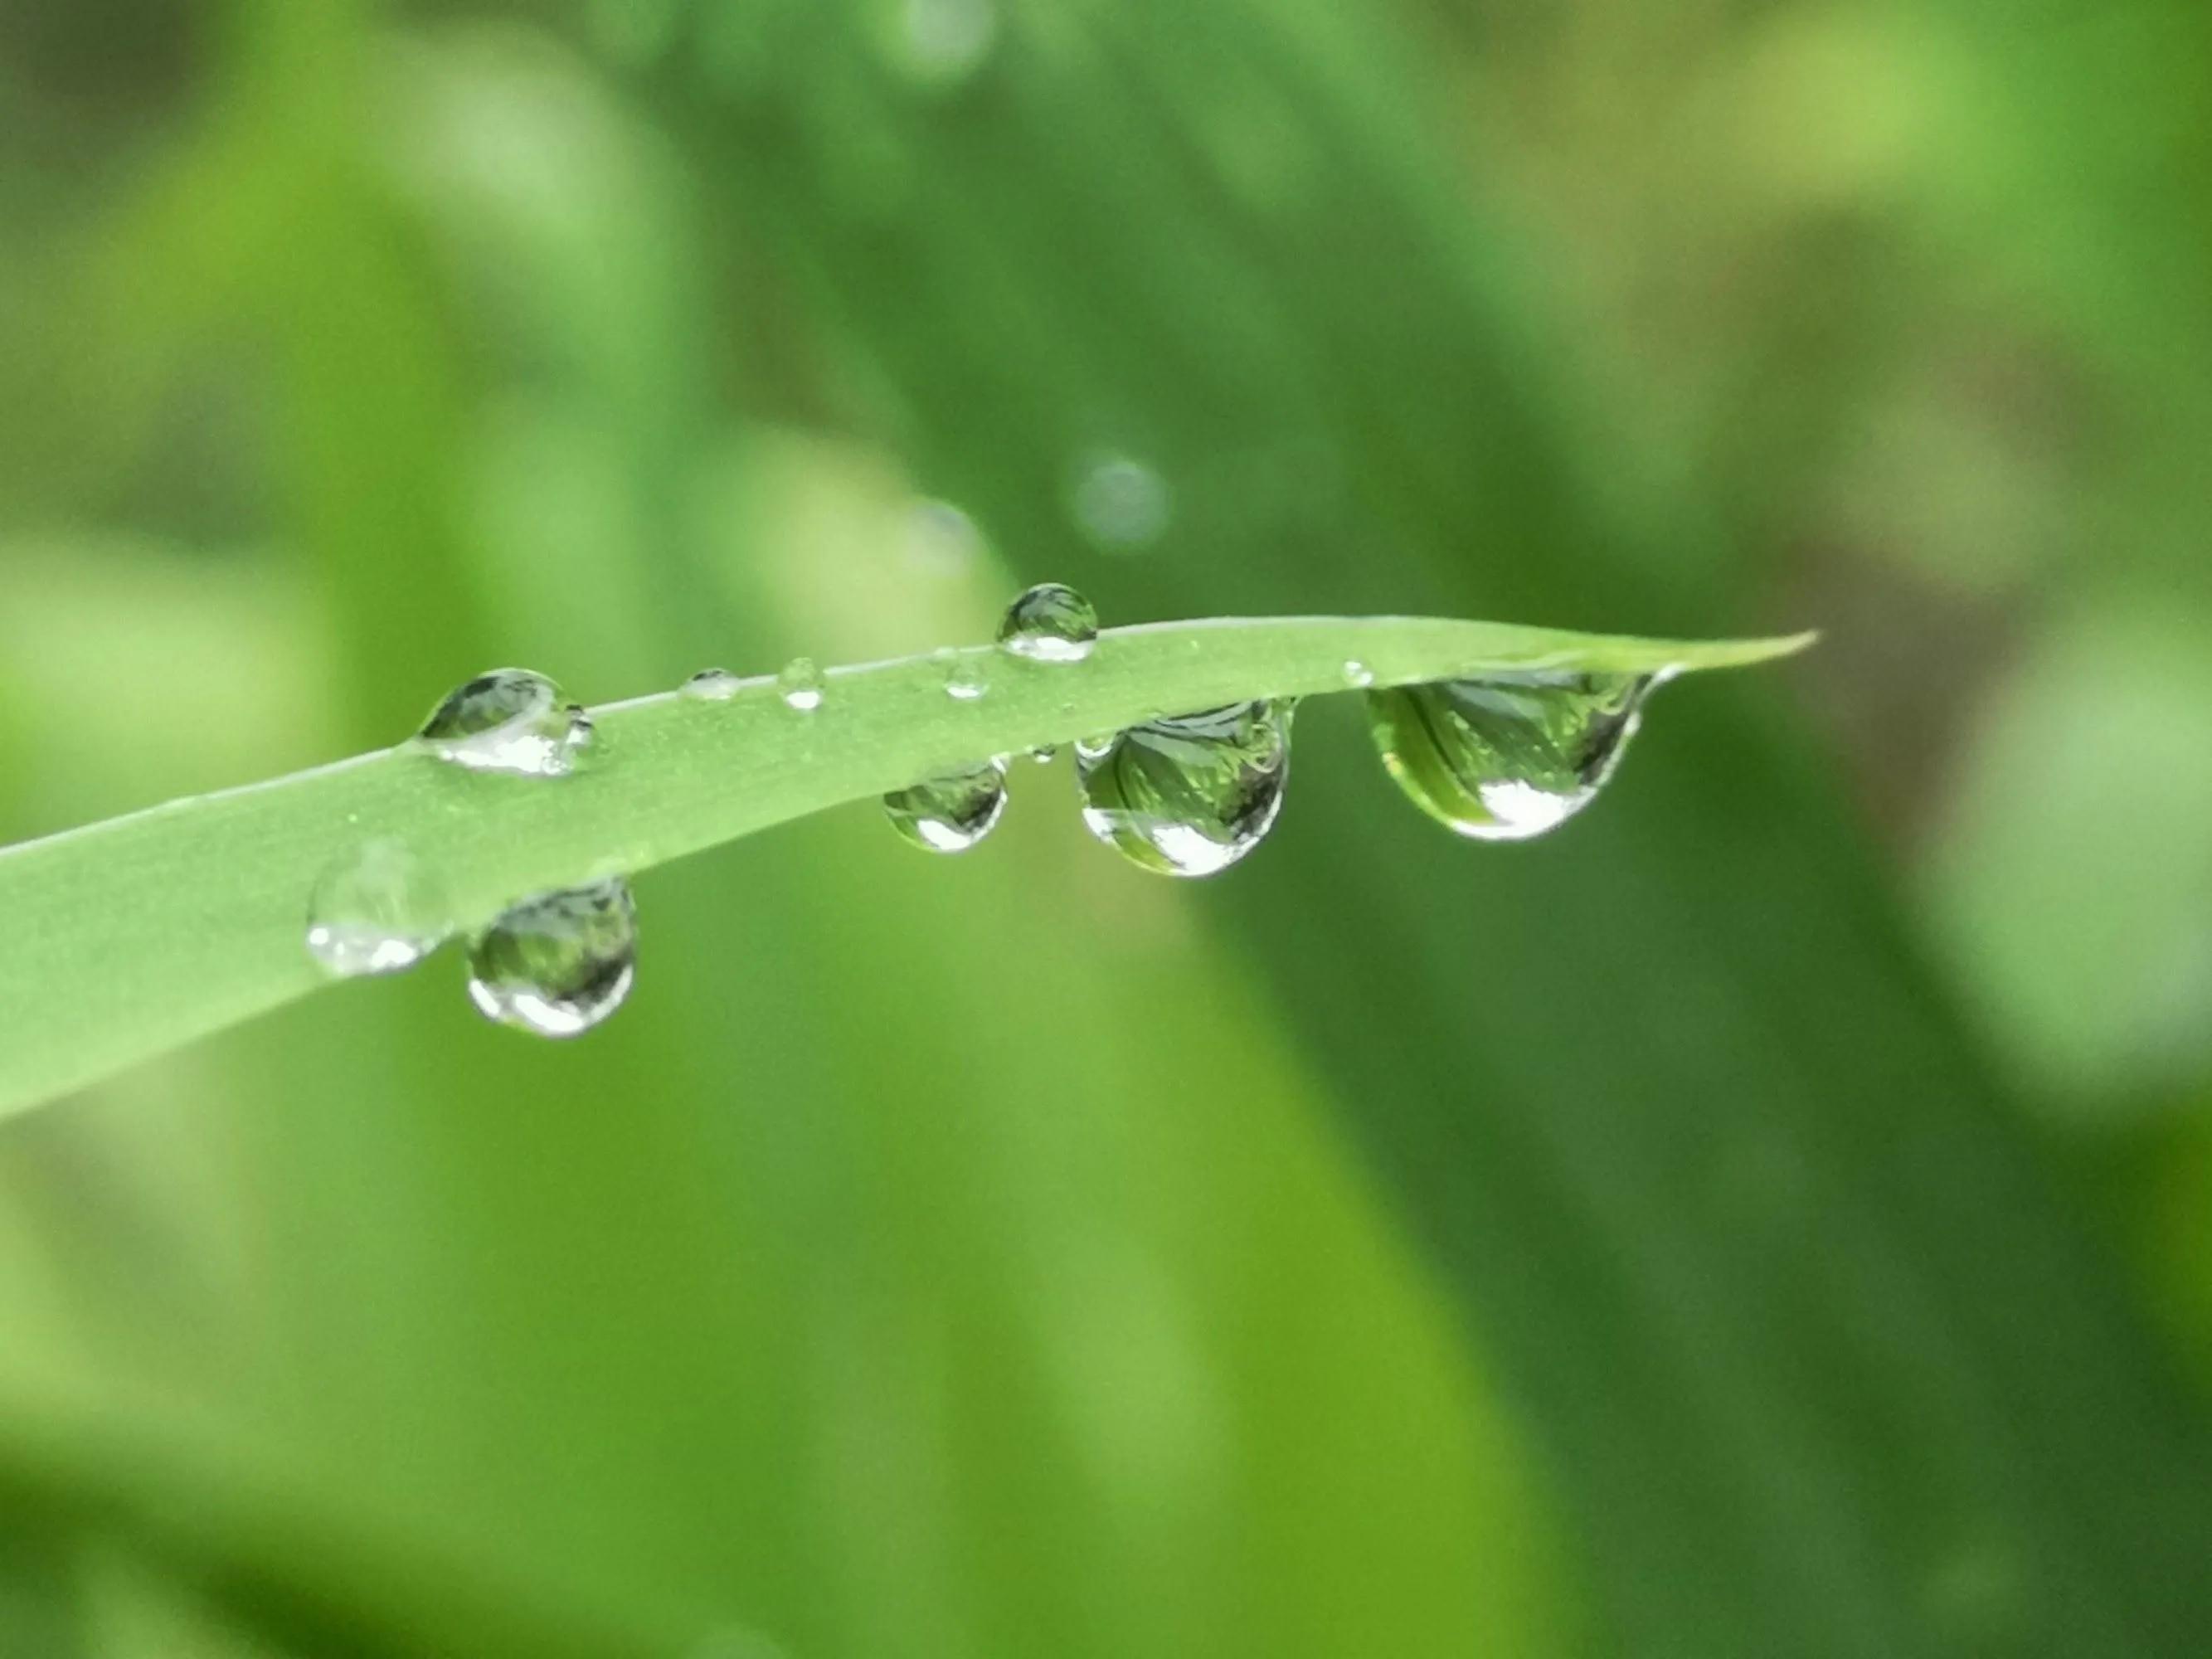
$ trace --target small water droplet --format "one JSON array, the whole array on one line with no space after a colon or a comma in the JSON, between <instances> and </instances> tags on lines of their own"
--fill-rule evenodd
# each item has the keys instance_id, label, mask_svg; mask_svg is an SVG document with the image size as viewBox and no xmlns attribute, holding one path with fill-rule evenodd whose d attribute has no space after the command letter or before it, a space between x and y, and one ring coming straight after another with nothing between
<instances>
[{"instance_id":1,"label":"small water droplet","mask_svg":"<svg viewBox=\"0 0 2212 1659\"><path fill-rule=\"evenodd\" d=\"M918 80L941 85L957 82L973 74L988 56L999 31L996 0L901 0L894 52L898 64Z\"/></svg>"},{"instance_id":2,"label":"small water droplet","mask_svg":"<svg viewBox=\"0 0 2212 1659\"><path fill-rule=\"evenodd\" d=\"M973 655L948 650L939 655L945 665L945 688L948 696L958 702L978 702L988 694L989 685L986 662Z\"/></svg>"},{"instance_id":3,"label":"small water droplet","mask_svg":"<svg viewBox=\"0 0 2212 1659\"><path fill-rule=\"evenodd\" d=\"M1057 664L1080 662L1091 654L1098 635L1098 620L1096 610L1084 596L1063 584L1048 583L1033 586L1017 598L1004 617L998 635L999 644L1007 652L1032 661Z\"/></svg>"},{"instance_id":4,"label":"small water droplet","mask_svg":"<svg viewBox=\"0 0 2212 1659\"><path fill-rule=\"evenodd\" d=\"M994 760L923 781L884 798L885 813L898 833L915 845L942 854L966 852L977 845L999 824L1006 804L1004 762Z\"/></svg>"},{"instance_id":5,"label":"small water droplet","mask_svg":"<svg viewBox=\"0 0 2212 1659\"><path fill-rule=\"evenodd\" d=\"M985 548L980 528L964 511L946 501L925 499L914 503L905 514L904 538L909 557L918 566L935 575L955 576L973 569Z\"/></svg>"},{"instance_id":6,"label":"small water droplet","mask_svg":"<svg viewBox=\"0 0 2212 1659\"><path fill-rule=\"evenodd\" d=\"M309 897L306 947L325 971L338 978L383 975L410 969L436 948L450 933L450 908L441 883L404 843L378 838L366 842L336 859L318 879Z\"/></svg>"},{"instance_id":7,"label":"small water droplet","mask_svg":"<svg viewBox=\"0 0 2212 1659\"><path fill-rule=\"evenodd\" d=\"M1079 743L1075 752L1085 823L1094 836L1145 868L1166 875L1196 878L1218 873L1248 855L1272 830L1279 814L1288 769L1290 727L1294 705L1286 702L1250 702L1183 716L1152 720L1108 738Z\"/></svg>"},{"instance_id":8,"label":"small water droplet","mask_svg":"<svg viewBox=\"0 0 2212 1659\"><path fill-rule=\"evenodd\" d=\"M813 712L821 707L824 699L824 682L821 672L811 659L800 657L787 664L778 676L777 685L783 702L793 709L805 713Z\"/></svg>"},{"instance_id":9,"label":"small water droplet","mask_svg":"<svg viewBox=\"0 0 2212 1659\"><path fill-rule=\"evenodd\" d=\"M542 895L513 907L470 940L470 996L486 1018L535 1035L556 1038L576 1036L597 1026L622 1006L634 982L637 935L635 903L627 881L616 878L586 886Z\"/></svg>"},{"instance_id":10,"label":"small water droplet","mask_svg":"<svg viewBox=\"0 0 2212 1659\"><path fill-rule=\"evenodd\" d=\"M1552 830L1589 803L1609 779L1638 726L1650 680L1638 676L1530 672L1439 682L1368 693L1370 729L1387 769L1419 807L1460 835L1484 841L1522 841Z\"/></svg>"},{"instance_id":11,"label":"small water droplet","mask_svg":"<svg viewBox=\"0 0 2212 1659\"><path fill-rule=\"evenodd\" d=\"M1030 761L1040 765L1049 765L1056 759L1060 751L1058 745L1046 744L1035 747L1029 751Z\"/></svg>"},{"instance_id":12,"label":"small water droplet","mask_svg":"<svg viewBox=\"0 0 2212 1659\"><path fill-rule=\"evenodd\" d=\"M1131 455L1111 452L1091 454L1079 464L1072 492L1072 512L1079 527L1101 550L1115 552L1133 552L1158 539L1170 521L1172 506L1168 487L1156 470Z\"/></svg>"},{"instance_id":13,"label":"small water droplet","mask_svg":"<svg viewBox=\"0 0 2212 1659\"><path fill-rule=\"evenodd\" d=\"M1342 668L1342 678L1346 686L1352 689L1364 690L1372 686L1376 678L1372 670L1363 661L1354 659L1346 660Z\"/></svg>"},{"instance_id":14,"label":"small water droplet","mask_svg":"<svg viewBox=\"0 0 2212 1659\"><path fill-rule=\"evenodd\" d=\"M538 776L562 776L573 770L578 755L591 744L595 734L591 719L580 705L565 701L556 682L532 671L506 667L480 675L455 689L431 712L416 740L441 759L472 769Z\"/></svg>"},{"instance_id":15,"label":"small water droplet","mask_svg":"<svg viewBox=\"0 0 2212 1659\"><path fill-rule=\"evenodd\" d=\"M737 696L743 683L739 677L726 668L710 667L700 671L689 678L679 689L681 695L690 699L714 702L727 701Z\"/></svg>"}]
</instances>

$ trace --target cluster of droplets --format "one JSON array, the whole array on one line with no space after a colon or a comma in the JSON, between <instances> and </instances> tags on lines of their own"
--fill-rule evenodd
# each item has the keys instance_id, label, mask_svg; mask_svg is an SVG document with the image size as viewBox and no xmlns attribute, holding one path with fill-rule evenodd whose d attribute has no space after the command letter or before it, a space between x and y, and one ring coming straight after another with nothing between
<instances>
[{"instance_id":1,"label":"cluster of droplets","mask_svg":"<svg viewBox=\"0 0 2212 1659\"><path fill-rule=\"evenodd\" d=\"M1527 670L1405 685L1382 685L1368 664L1347 659L1340 682L1364 695L1372 736L1387 770L1419 807L1460 835L1482 841L1516 841L1542 836L1585 808L1613 774L1658 676ZM1145 870L1182 878L1214 876L1248 857L1278 823L1288 777L1294 700L1267 698L1146 720L1073 745L1084 823L1091 834ZM594 1028L623 1004L635 976L637 912L627 882L617 877L526 897L467 936L470 999L489 1019L544 1037L572 1037ZM345 977L394 973L414 966L460 930L438 871L401 842L370 836L323 872L311 895L306 948L327 973ZM542 674L501 668L465 682L435 708L412 742L440 761L472 771L557 780L576 771L593 743L591 717ZM1053 671L1089 659L1099 637L1096 610L1074 589L1047 583L1018 596L1000 627L997 649L939 653L945 696L966 705L989 694L994 656ZM994 832L1006 813L1010 757L998 756L951 768L884 797L885 816L904 840L934 854L967 853ZM775 695L794 714L811 716L825 704L825 678L811 659L799 658L775 677ZM724 668L706 668L679 688L688 701L733 701L749 684Z\"/></svg>"}]
</instances>

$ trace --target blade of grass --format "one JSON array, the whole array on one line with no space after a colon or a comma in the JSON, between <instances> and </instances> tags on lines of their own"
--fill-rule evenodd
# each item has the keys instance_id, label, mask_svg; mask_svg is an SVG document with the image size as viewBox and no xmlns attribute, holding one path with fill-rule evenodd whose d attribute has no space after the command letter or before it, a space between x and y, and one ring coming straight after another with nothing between
<instances>
[{"instance_id":1,"label":"blade of grass","mask_svg":"<svg viewBox=\"0 0 2212 1659\"><path fill-rule=\"evenodd\" d=\"M0 1062L0 1112L30 1104L309 992L319 980L301 943L311 887L332 860L370 837L398 840L437 868L457 929L482 924L520 896L647 867L848 800L869 798L981 757L1069 742L1175 711L1345 690L1346 662L1358 660L1381 686L1518 668L1642 673L1753 664L1802 648L1807 638L1708 643L1635 640L1434 619L1210 621L1110 631L1081 665L1031 665L988 647L830 672L823 706L807 714L786 707L773 680L755 678L720 704L664 694L601 709L592 767L559 781L467 775L404 745L269 783L178 802L0 853L0 906L11 916L12 946L0 963L0 1002L11 1011ZM949 698L945 676L959 660L981 663L991 689L977 701Z\"/></svg>"}]
</instances>

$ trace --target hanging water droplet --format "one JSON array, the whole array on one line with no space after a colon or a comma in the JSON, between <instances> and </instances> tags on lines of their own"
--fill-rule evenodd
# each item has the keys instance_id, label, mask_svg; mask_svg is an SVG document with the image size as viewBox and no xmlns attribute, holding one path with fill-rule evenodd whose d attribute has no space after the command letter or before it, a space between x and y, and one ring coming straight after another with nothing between
<instances>
[{"instance_id":1,"label":"hanging water droplet","mask_svg":"<svg viewBox=\"0 0 2212 1659\"><path fill-rule=\"evenodd\" d=\"M989 685L986 663L974 656L949 650L940 654L945 665L945 688L948 697L959 702L978 702L988 694Z\"/></svg>"},{"instance_id":2,"label":"hanging water droplet","mask_svg":"<svg viewBox=\"0 0 2212 1659\"><path fill-rule=\"evenodd\" d=\"M820 708L824 700L824 684L823 674L811 658L800 657L788 663L778 676L777 684L780 695L787 706L799 712L810 713Z\"/></svg>"},{"instance_id":3,"label":"hanging water droplet","mask_svg":"<svg viewBox=\"0 0 2212 1659\"><path fill-rule=\"evenodd\" d=\"M471 769L540 776L565 776L595 736L592 723L580 706L565 701L556 682L532 671L506 667L480 675L455 689L431 712L416 739L440 758Z\"/></svg>"},{"instance_id":4,"label":"hanging water droplet","mask_svg":"<svg viewBox=\"0 0 2212 1659\"><path fill-rule=\"evenodd\" d=\"M513 907L470 940L470 994L476 1006L489 1018L532 1034L554 1038L576 1036L599 1024L622 1006L634 982L637 932L635 902L626 880L613 878L580 888L541 895Z\"/></svg>"},{"instance_id":5,"label":"hanging water droplet","mask_svg":"<svg viewBox=\"0 0 2212 1659\"><path fill-rule=\"evenodd\" d=\"M1391 775L1421 809L1462 836L1485 841L1528 840L1556 828L1592 800L1612 775L1638 726L1650 678L1627 675L1526 672L1449 681L1370 692L1367 699L1373 738Z\"/></svg>"},{"instance_id":6,"label":"hanging water droplet","mask_svg":"<svg viewBox=\"0 0 2212 1659\"><path fill-rule=\"evenodd\" d=\"M1046 744L1034 747L1028 752L1031 762L1040 765L1049 765L1056 759L1060 751L1058 745Z\"/></svg>"},{"instance_id":7,"label":"hanging water droplet","mask_svg":"<svg viewBox=\"0 0 2212 1659\"><path fill-rule=\"evenodd\" d=\"M965 853L981 842L998 825L1006 803L1004 761L994 760L926 781L884 797L884 806L891 824L905 839L927 850L945 854Z\"/></svg>"},{"instance_id":8,"label":"hanging water droplet","mask_svg":"<svg viewBox=\"0 0 2212 1659\"><path fill-rule=\"evenodd\" d=\"M1183 716L1152 720L1106 739L1079 742L1075 750L1085 824L1095 836L1145 868L1169 875L1195 878L1218 873L1241 860L1263 840L1279 817L1288 769L1290 726L1294 705L1286 702L1250 702Z\"/></svg>"},{"instance_id":9,"label":"hanging water droplet","mask_svg":"<svg viewBox=\"0 0 2212 1659\"><path fill-rule=\"evenodd\" d=\"M1008 653L1033 661L1059 664L1079 662L1091 655L1099 631L1097 611L1084 596L1063 584L1048 583L1031 587L1016 599L1004 617L997 640Z\"/></svg>"},{"instance_id":10,"label":"hanging water droplet","mask_svg":"<svg viewBox=\"0 0 2212 1659\"><path fill-rule=\"evenodd\" d=\"M450 908L441 882L401 842L379 839L368 842L336 859L317 880L309 897L306 947L324 970L337 977L383 975L410 969L436 948L451 932Z\"/></svg>"},{"instance_id":11,"label":"hanging water droplet","mask_svg":"<svg viewBox=\"0 0 2212 1659\"><path fill-rule=\"evenodd\" d=\"M1342 668L1342 676L1345 684L1351 689L1364 690L1372 686L1376 678L1372 670L1363 661L1354 659L1346 660Z\"/></svg>"},{"instance_id":12,"label":"hanging water droplet","mask_svg":"<svg viewBox=\"0 0 2212 1659\"><path fill-rule=\"evenodd\" d=\"M679 689L681 695L690 699L714 702L727 701L737 696L743 683L739 677L726 668L710 667L700 671L689 678Z\"/></svg>"}]
</instances>

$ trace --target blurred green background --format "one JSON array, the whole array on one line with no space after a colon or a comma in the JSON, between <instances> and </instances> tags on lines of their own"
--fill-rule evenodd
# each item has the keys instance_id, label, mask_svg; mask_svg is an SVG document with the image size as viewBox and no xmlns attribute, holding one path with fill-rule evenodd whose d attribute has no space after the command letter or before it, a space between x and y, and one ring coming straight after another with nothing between
<instances>
[{"instance_id":1,"label":"blurred green background","mask_svg":"<svg viewBox=\"0 0 2212 1659\"><path fill-rule=\"evenodd\" d=\"M2189 0L8 0L0 8L0 839L13 840L389 742L474 670L523 662L598 700L667 686L703 664L858 659L981 639L1019 585L1072 580L1115 621L1224 613L1423 611L1647 634L1826 629L1810 659L1670 690L1605 804L1546 844L1458 845L1395 796L1349 704L1310 708L1283 829L1231 878L1188 888L1139 874L1081 834L1065 772L1023 768L1008 827L970 860L921 860L860 805L649 875L635 1005L580 1045L531 1045L468 1012L452 964L326 995L0 1127L0 1655L143 1659L468 1656L2203 1655L2212 1640L2212 12Z\"/></svg>"}]
</instances>

